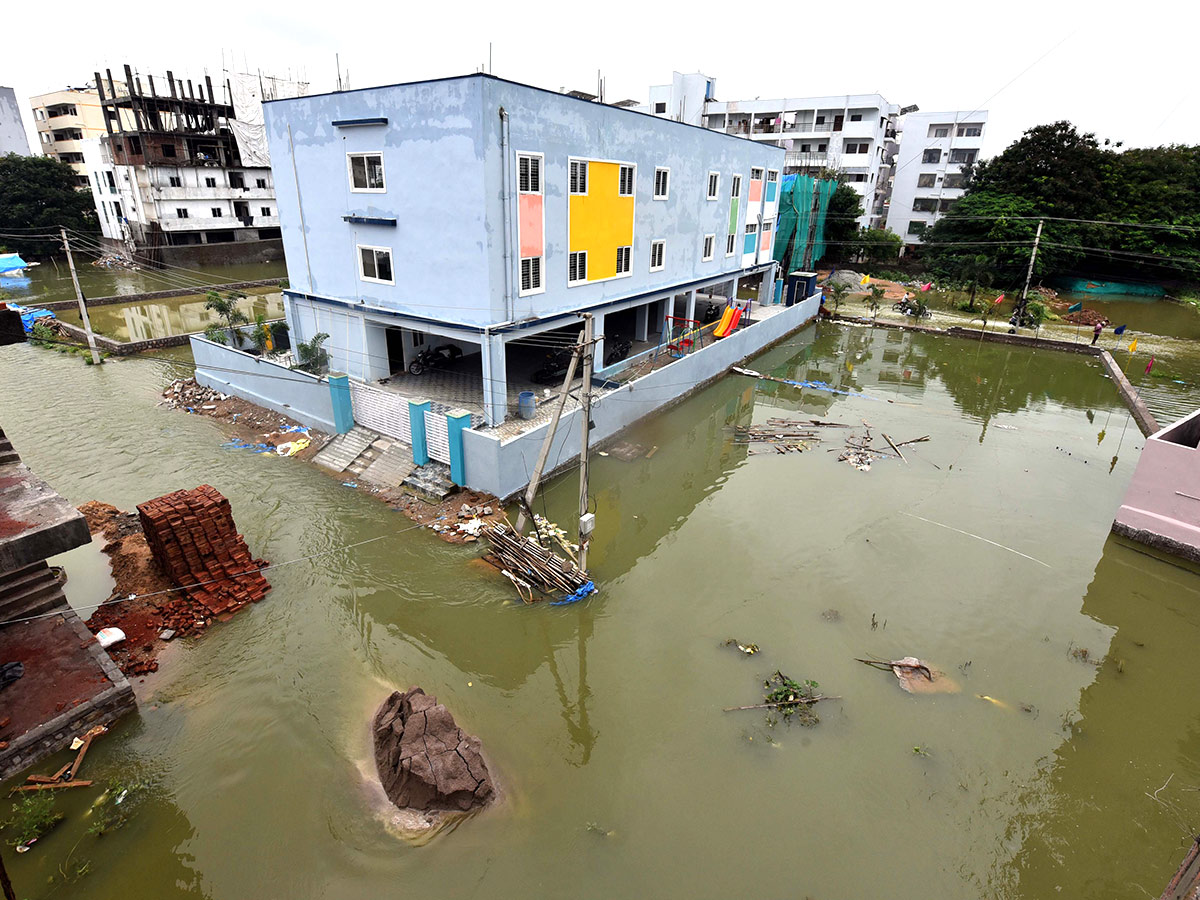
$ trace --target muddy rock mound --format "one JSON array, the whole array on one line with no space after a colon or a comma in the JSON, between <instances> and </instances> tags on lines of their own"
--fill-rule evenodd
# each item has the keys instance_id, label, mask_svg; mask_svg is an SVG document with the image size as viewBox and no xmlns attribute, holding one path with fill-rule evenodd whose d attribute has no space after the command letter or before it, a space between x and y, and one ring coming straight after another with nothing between
<instances>
[{"instance_id":1,"label":"muddy rock mound","mask_svg":"<svg viewBox=\"0 0 1200 900\"><path fill-rule=\"evenodd\" d=\"M469 811L487 806L495 796L495 789L488 769L482 757L480 740L460 730L447 709L417 686L405 692L393 692L378 709L372 722L376 765L385 794L398 808L425 811Z\"/></svg>"}]
</instances>

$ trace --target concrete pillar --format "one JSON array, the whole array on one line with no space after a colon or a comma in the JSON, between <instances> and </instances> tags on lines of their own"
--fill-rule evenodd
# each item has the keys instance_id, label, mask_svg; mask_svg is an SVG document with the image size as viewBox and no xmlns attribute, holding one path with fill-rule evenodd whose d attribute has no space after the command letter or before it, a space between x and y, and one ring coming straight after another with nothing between
<instances>
[{"instance_id":1,"label":"concrete pillar","mask_svg":"<svg viewBox=\"0 0 1200 900\"><path fill-rule=\"evenodd\" d=\"M688 291L687 295L686 318L690 320L695 320L696 300L697 291L693 289Z\"/></svg>"},{"instance_id":2,"label":"concrete pillar","mask_svg":"<svg viewBox=\"0 0 1200 900\"><path fill-rule=\"evenodd\" d=\"M765 306L773 304L774 300L774 295L775 275L776 267L773 265L763 274L759 300L760 305Z\"/></svg>"},{"instance_id":3,"label":"concrete pillar","mask_svg":"<svg viewBox=\"0 0 1200 900\"><path fill-rule=\"evenodd\" d=\"M648 327L652 303L646 303L636 308L634 338L635 341L647 341L648 337Z\"/></svg>"},{"instance_id":4,"label":"concrete pillar","mask_svg":"<svg viewBox=\"0 0 1200 900\"><path fill-rule=\"evenodd\" d=\"M462 433L470 427L470 412L460 409L455 409L446 413L450 453L451 481L460 486L465 485L465 462L463 438Z\"/></svg>"},{"instance_id":5,"label":"concrete pillar","mask_svg":"<svg viewBox=\"0 0 1200 900\"><path fill-rule=\"evenodd\" d=\"M735 276L732 281L730 289L729 297L731 300L737 298L737 294L740 281L740 276Z\"/></svg>"},{"instance_id":6,"label":"concrete pillar","mask_svg":"<svg viewBox=\"0 0 1200 900\"><path fill-rule=\"evenodd\" d=\"M659 320L659 331L665 333L667 327L666 322L667 318L674 315L674 309L675 297L672 295L662 301L662 314Z\"/></svg>"},{"instance_id":7,"label":"concrete pillar","mask_svg":"<svg viewBox=\"0 0 1200 900\"><path fill-rule=\"evenodd\" d=\"M506 367L506 349L501 335L483 334L481 340L482 372L485 422L491 426L499 425L506 420L508 409Z\"/></svg>"},{"instance_id":8,"label":"concrete pillar","mask_svg":"<svg viewBox=\"0 0 1200 900\"><path fill-rule=\"evenodd\" d=\"M431 410L431 401L424 399L409 399L409 417L413 458L416 465L423 466L429 462L428 446L425 417L425 413Z\"/></svg>"},{"instance_id":9,"label":"concrete pillar","mask_svg":"<svg viewBox=\"0 0 1200 900\"><path fill-rule=\"evenodd\" d=\"M593 313L594 321L593 332L596 337L595 349L593 357L593 369L598 370L604 367L605 339L604 329L605 327L605 313Z\"/></svg>"},{"instance_id":10,"label":"concrete pillar","mask_svg":"<svg viewBox=\"0 0 1200 900\"><path fill-rule=\"evenodd\" d=\"M328 381L334 417L335 428L338 434L348 433L354 425L352 402L347 374L331 373L328 377Z\"/></svg>"}]
</instances>

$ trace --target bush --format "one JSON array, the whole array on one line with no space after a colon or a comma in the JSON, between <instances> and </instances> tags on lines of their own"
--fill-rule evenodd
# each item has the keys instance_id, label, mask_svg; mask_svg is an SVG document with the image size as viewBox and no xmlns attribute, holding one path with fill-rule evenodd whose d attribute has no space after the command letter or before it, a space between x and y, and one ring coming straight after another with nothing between
<instances>
[{"instance_id":1,"label":"bush","mask_svg":"<svg viewBox=\"0 0 1200 900\"><path fill-rule=\"evenodd\" d=\"M55 798L47 790L28 793L14 808L12 817L2 824L15 829L10 842L14 848L40 837L57 825L63 818L63 814L55 809Z\"/></svg>"},{"instance_id":2,"label":"bush","mask_svg":"<svg viewBox=\"0 0 1200 900\"><path fill-rule=\"evenodd\" d=\"M217 322L213 322L206 326L204 333L205 338L215 343L223 345L227 343L228 337L228 331L224 326Z\"/></svg>"}]
</instances>

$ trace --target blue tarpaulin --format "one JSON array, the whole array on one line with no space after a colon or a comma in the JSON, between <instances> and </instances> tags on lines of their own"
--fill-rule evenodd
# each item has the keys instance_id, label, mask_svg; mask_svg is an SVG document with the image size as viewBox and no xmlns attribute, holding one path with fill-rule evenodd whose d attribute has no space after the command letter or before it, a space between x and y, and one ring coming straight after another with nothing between
<instances>
[{"instance_id":1,"label":"blue tarpaulin","mask_svg":"<svg viewBox=\"0 0 1200 900\"><path fill-rule=\"evenodd\" d=\"M4 275L10 273L17 273L27 268L28 264L16 253L0 254L0 275Z\"/></svg>"},{"instance_id":2,"label":"blue tarpaulin","mask_svg":"<svg viewBox=\"0 0 1200 900\"><path fill-rule=\"evenodd\" d=\"M55 319L55 315L52 311L42 308L26 307L10 304L10 307L17 310L21 317L24 330L28 333L32 331L34 321L40 318L48 316Z\"/></svg>"}]
</instances>

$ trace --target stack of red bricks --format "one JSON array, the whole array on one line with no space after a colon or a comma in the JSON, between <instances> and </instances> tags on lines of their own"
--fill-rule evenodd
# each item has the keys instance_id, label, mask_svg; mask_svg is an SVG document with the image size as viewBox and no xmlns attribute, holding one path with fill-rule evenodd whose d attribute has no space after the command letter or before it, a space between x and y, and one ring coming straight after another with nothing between
<instances>
[{"instance_id":1,"label":"stack of red bricks","mask_svg":"<svg viewBox=\"0 0 1200 900\"><path fill-rule=\"evenodd\" d=\"M245 605L262 599L271 586L258 570L267 565L266 561L253 558L242 535L237 533L228 500L210 485L203 485L193 489L178 491L141 504L137 507L145 536L154 559L175 585L187 588L185 593L216 615L232 614Z\"/></svg>"}]
</instances>

